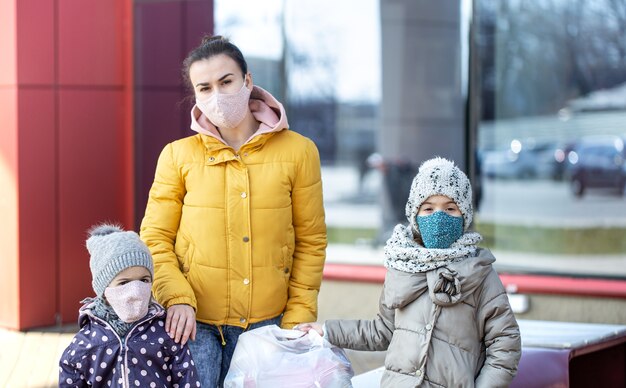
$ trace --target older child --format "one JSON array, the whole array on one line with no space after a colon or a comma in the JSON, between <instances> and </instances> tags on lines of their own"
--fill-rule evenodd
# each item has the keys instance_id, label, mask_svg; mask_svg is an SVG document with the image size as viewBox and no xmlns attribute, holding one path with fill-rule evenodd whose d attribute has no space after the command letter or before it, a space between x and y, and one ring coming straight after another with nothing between
<instances>
[{"instance_id":1,"label":"older child","mask_svg":"<svg viewBox=\"0 0 626 388\"><path fill-rule=\"evenodd\" d=\"M143 387L184 386L199 387L197 372L189 350L186 346L175 343L164 329L165 310L151 298L153 271L152 258L148 249L135 232L125 231L114 225L104 225L92 228L86 244L91 255L90 262L93 288L97 296L83 300L84 305L79 312L79 331L60 358L59 387L112 386L139 386Z\"/></svg>"},{"instance_id":2,"label":"older child","mask_svg":"<svg viewBox=\"0 0 626 388\"><path fill-rule=\"evenodd\" d=\"M488 250L476 247L482 238L477 232L467 232L473 216L471 186L467 176L451 162L442 158L434 158L423 163L413 181L406 209L409 226L397 225L385 248L385 265L388 269L380 302L380 314L374 320L329 320L322 326L316 323L302 324L295 327L304 331L315 329L335 345L356 350L387 350L382 387L445 387L507 387L515 375L521 352L519 328L512 312L503 285L491 264L496 260Z\"/></svg>"}]
</instances>

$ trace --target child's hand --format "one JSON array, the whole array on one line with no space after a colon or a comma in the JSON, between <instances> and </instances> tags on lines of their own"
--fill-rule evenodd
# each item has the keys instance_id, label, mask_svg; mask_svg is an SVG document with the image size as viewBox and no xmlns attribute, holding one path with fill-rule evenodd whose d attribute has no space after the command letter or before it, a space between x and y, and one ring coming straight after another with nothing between
<instances>
[{"instance_id":1,"label":"child's hand","mask_svg":"<svg viewBox=\"0 0 626 388\"><path fill-rule=\"evenodd\" d=\"M302 323L297 325L292 329L303 331L308 333L310 329L311 330L315 330L320 336L324 335L322 327L324 327L322 325L316 322L312 322L310 323Z\"/></svg>"},{"instance_id":2,"label":"child's hand","mask_svg":"<svg viewBox=\"0 0 626 388\"><path fill-rule=\"evenodd\" d=\"M184 304L177 304L169 307L167 310L165 329L171 338L176 342L185 345L189 339L195 340L196 336L196 331L195 310L190 305Z\"/></svg>"}]
</instances>

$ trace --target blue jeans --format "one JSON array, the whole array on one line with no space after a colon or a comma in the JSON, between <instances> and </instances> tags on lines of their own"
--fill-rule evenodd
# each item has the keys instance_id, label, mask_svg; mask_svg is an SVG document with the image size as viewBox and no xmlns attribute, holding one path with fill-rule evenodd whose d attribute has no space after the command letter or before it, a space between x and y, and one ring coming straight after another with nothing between
<instances>
[{"instance_id":1,"label":"blue jeans","mask_svg":"<svg viewBox=\"0 0 626 388\"><path fill-rule=\"evenodd\" d=\"M214 388L223 386L224 380L229 369L231 361L237 342L239 335L245 331L273 324L280 325L282 315L274 318L249 325L247 329L235 326L221 326L221 328L226 344L222 346L222 338L217 327L218 326L197 322L196 340L188 342L189 346L199 377L202 387L207 387Z\"/></svg>"}]
</instances>

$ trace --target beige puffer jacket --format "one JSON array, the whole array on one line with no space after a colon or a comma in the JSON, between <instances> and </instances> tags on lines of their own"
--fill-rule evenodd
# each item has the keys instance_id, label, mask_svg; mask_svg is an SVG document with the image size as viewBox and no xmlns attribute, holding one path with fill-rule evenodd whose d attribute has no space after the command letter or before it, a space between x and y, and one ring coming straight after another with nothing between
<instances>
[{"instance_id":1,"label":"beige puffer jacket","mask_svg":"<svg viewBox=\"0 0 626 388\"><path fill-rule=\"evenodd\" d=\"M515 375L521 354L520 332L503 286L491 263L496 261L488 250L478 248L477 256L423 273L407 273L392 269L388 270L380 300L380 313L375 320L332 320L325 323L326 336L332 344L342 347L357 350L388 350L381 387L507 387Z\"/></svg>"}]
</instances>

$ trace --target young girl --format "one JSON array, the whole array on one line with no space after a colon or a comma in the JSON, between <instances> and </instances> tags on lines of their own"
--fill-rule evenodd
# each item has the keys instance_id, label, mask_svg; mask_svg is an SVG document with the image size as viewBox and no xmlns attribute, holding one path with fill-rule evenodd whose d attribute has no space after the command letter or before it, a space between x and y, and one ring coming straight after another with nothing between
<instances>
[{"instance_id":1,"label":"young girl","mask_svg":"<svg viewBox=\"0 0 626 388\"><path fill-rule=\"evenodd\" d=\"M467 176L451 162L442 158L434 158L423 163L413 181L406 209L409 226L397 225L385 248L385 265L388 269L380 302L380 313L375 320L329 320L322 326L316 323L301 324L296 327L306 332L313 328L337 346L358 350L388 350L382 382L382 387L474 387L507 387L515 375L521 352L519 328L510 307L504 287L491 264L496 260L488 250L476 247L482 238L478 233L466 232L473 216L471 186Z\"/></svg>"},{"instance_id":2,"label":"young girl","mask_svg":"<svg viewBox=\"0 0 626 388\"><path fill-rule=\"evenodd\" d=\"M165 310L151 298L153 270L152 258L148 249L135 232L125 231L114 225L104 224L91 229L86 245L91 255L90 264L92 275L92 285L97 297L85 299L79 315L80 330L60 358L59 387L111 386L118 387L140 386L145 387L181 386L200 387L196 370L188 347L175 343L164 330Z\"/></svg>"}]
</instances>

